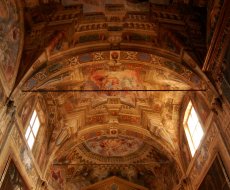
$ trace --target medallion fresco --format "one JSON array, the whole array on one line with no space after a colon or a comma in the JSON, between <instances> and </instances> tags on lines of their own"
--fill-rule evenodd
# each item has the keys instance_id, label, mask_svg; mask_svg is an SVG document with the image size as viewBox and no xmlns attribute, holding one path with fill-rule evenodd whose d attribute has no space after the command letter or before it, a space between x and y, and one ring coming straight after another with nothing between
<instances>
[{"instance_id":1,"label":"medallion fresco","mask_svg":"<svg viewBox=\"0 0 230 190\"><path fill-rule=\"evenodd\" d=\"M96 154L103 156L109 157L113 157L126 156L135 152L139 150L143 145L144 144L143 141L137 138L124 137L120 136L116 138L101 137L103 138L98 139L94 139L86 142L85 144L90 151Z\"/></svg>"},{"instance_id":2,"label":"medallion fresco","mask_svg":"<svg viewBox=\"0 0 230 190\"><path fill-rule=\"evenodd\" d=\"M20 35L19 22L18 10L17 9L16 2L13 0L1 0L0 3L0 66L2 70L2 72L7 82L11 84L16 71L16 67L17 59L19 48L19 39Z\"/></svg>"},{"instance_id":3,"label":"medallion fresco","mask_svg":"<svg viewBox=\"0 0 230 190\"><path fill-rule=\"evenodd\" d=\"M144 92L124 91L120 92L115 90L145 90L145 88L138 72L134 70L114 71L101 70L97 70L92 72L86 76L87 79L81 87L82 90L113 90L115 91L105 92L94 92L84 93L81 95L85 98L93 98L95 103L93 104L99 104L106 101L108 97L120 97L122 103L123 102L135 106L135 100L137 97L141 98L145 98L146 97Z\"/></svg>"},{"instance_id":4,"label":"medallion fresco","mask_svg":"<svg viewBox=\"0 0 230 190\"><path fill-rule=\"evenodd\" d=\"M58 150L56 159L54 161L55 164L59 163L60 164L66 163L70 164L74 164L79 162L79 160L84 158L85 162L94 162L96 161L110 163L116 162L129 163L138 161L142 159L148 160L146 159L152 158L148 161L167 162L168 158L163 155L167 155L167 152L164 151L164 147L160 147L156 148L153 144L147 144L153 139L145 137L141 133L124 129L124 127L118 130L118 129L106 127L107 128L89 132L79 136L79 140L76 140L76 142L68 143L65 144ZM112 149L114 151L117 151L113 153L110 153ZM80 140L83 143L79 144ZM110 155L112 156L105 156Z\"/></svg>"}]
</instances>

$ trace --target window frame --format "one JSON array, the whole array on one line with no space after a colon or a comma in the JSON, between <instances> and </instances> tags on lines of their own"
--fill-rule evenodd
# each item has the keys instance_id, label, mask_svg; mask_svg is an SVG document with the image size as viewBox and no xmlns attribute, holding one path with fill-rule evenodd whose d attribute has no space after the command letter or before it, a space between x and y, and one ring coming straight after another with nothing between
<instances>
[{"instance_id":1,"label":"window frame","mask_svg":"<svg viewBox=\"0 0 230 190\"><path fill-rule=\"evenodd\" d=\"M199 117L199 116L191 100L190 100L187 105L187 107L185 113L183 122L183 126L188 144L189 145L189 149L192 156L192 157L195 155L196 151L199 147L204 136L204 129ZM190 121L190 125L189 123Z\"/></svg>"},{"instance_id":2,"label":"window frame","mask_svg":"<svg viewBox=\"0 0 230 190\"><path fill-rule=\"evenodd\" d=\"M32 113L30 118L27 124L27 128L26 128L24 136L26 140L27 144L31 151L32 151L36 141L39 131L41 127L41 120L40 120L38 112L36 108L35 108ZM32 142L32 144L29 143L31 143L30 141L31 135L33 139ZM38 122L36 125L36 121ZM34 115L35 113L35 117Z\"/></svg>"}]
</instances>

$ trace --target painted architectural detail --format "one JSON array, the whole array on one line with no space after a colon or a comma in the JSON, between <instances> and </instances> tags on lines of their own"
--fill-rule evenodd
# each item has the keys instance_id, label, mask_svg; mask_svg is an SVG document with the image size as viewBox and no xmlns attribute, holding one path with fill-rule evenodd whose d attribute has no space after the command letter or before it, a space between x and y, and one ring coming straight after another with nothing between
<instances>
[{"instance_id":1,"label":"painted architectural detail","mask_svg":"<svg viewBox=\"0 0 230 190\"><path fill-rule=\"evenodd\" d=\"M230 1L224 0L74 0L27 0L23 2L14 0L0 0L0 177L5 175L11 157L15 164L13 178L17 178L23 189L46 190L164 190L190 190L218 188L220 179L223 183L223 188L228 188L226 179L230 174L229 140L230 136L229 116L230 114L229 95L229 41ZM190 151L183 124L186 118L186 105L190 100L203 127L203 137L193 156ZM34 110L36 110L39 120L39 130L35 127L30 127L30 132L36 136L33 146L25 141L29 138L27 128ZM1 185L4 180L10 179L2 177L0 181L0 190L6 190ZM225 172L219 172L219 165L224 166ZM216 164L216 154L221 162ZM190 133L194 133L191 128Z\"/></svg>"}]
</instances>

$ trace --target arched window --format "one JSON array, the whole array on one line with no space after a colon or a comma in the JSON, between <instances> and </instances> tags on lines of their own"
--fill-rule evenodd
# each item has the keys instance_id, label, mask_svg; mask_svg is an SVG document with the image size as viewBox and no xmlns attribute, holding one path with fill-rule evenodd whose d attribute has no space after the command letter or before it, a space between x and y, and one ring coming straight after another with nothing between
<instances>
[{"instance_id":1,"label":"arched window","mask_svg":"<svg viewBox=\"0 0 230 190\"><path fill-rule=\"evenodd\" d=\"M32 149L37 135L40 127L40 121L36 110L34 110L31 118L26 131L25 136L27 142L30 148L31 149Z\"/></svg>"},{"instance_id":2,"label":"arched window","mask_svg":"<svg viewBox=\"0 0 230 190\"><path fill-rule=\"evenodd\" d=\"M194 155L199 145L204 133L200 122L196 112L193 106L191 100L188 105L186 110L183 124L184 126L185 131L189 146L192 156Z\"/></svg>"}]
</instances>

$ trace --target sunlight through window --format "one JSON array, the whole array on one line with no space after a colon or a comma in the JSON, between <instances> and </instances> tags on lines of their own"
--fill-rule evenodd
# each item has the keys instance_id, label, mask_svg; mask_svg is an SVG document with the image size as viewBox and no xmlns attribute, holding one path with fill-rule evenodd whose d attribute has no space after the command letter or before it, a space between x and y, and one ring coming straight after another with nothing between
<instances>
[{"instance_id":1,"label":"sunlight through window","mask_svg":"<svg viewBox=\"0 0 230 190\"><path fill-rule=\"evenodd\" d=\"M184 126L186 135L190 149L192 156L194 155L199 145L204 133L203 134L203 130L198 118L197 114L193 106L192 105L191 100L188 105L185 113L184 122Z\"/></svg>"},{"instance_id":2,"label":"sunlight through window","mask_svg":"<svg viewBox=\"0 0 230 190\"><path fill-rule=\"evenodd\" d=\"M37 135L38 133L38 131L40 127L40 123L36 110L34 110L34 111L31 118L25 134L25 137L30 148L31 149L32 149Z\"/></svg>"}]
</instances>

